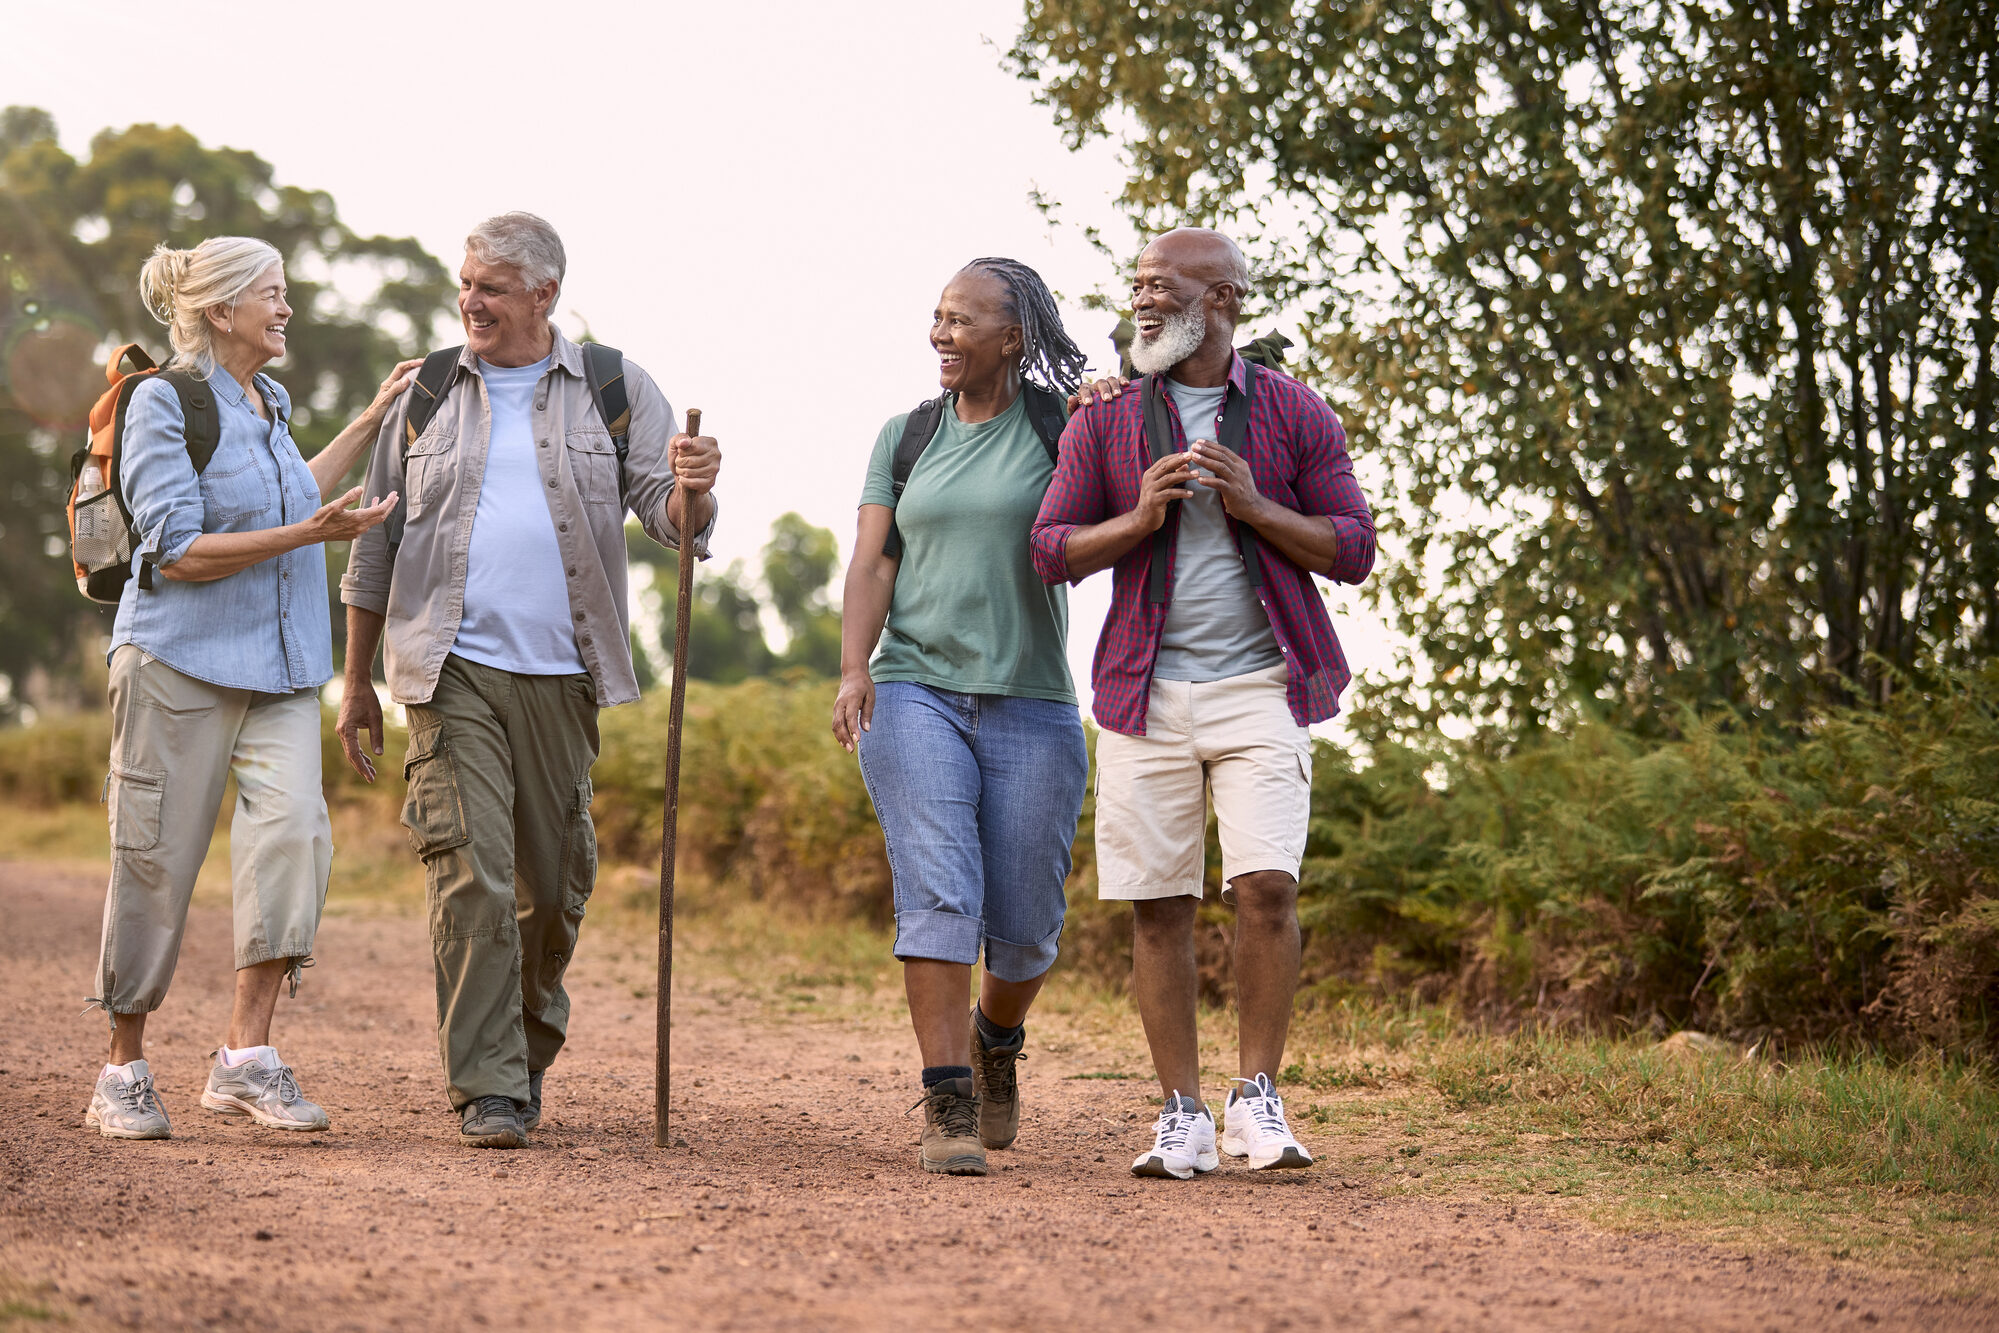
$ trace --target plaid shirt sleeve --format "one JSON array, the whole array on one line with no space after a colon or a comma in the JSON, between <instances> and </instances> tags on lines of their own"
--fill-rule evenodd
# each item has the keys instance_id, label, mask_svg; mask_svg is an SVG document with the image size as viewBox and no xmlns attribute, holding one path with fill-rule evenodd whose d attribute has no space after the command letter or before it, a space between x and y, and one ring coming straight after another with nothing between
<instances>
[{"instance_id":1,"label":"plaid shirt sleeve","mask_svg":"<svg viewBox=\"0 0 1999 1333\"><path fill-rule=\"evenodd\" d=\"M1294 484L1299 513L1331 519L1339 540L1338 554L1328 568L1312 571L1339 583L1358 584L1372 571L1377 549L1375 525L1367 501L1356 479L1342 424L1333 410L1315 395L1305 394L1299 418L1293 425L1300 466Z\"/></svg>"},{"instance_id":2,"label":"plaid shirt sleeve","mask_svg":"<svg viewBox=\"0 0 1999 1333\"><path fill-rule=\"evenodd\" d=\"M1065 545L1074 529L1108 519L1103 469L1102 441L1096 428L1097 413L1087 406L1072 414L1061 439L1057 466L1030 534L1030 554L1037 573L1048 584L1080 581L1069 576Z\"/></svg>"}]
</instances>

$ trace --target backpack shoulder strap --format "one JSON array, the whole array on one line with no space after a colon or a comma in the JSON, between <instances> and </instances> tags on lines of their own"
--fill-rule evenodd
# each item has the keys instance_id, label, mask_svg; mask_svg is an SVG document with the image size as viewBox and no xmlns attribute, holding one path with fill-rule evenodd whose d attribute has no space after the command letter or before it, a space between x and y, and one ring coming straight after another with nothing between
<instances>
[{"instance_id":1,"label":"backpack shoulder strap","mask_svg":"<svg viewBox=\"0 0 1999 1333\"><path fill-rule=\"evenodd\" d=\"M1164 376L1154 372L1143 377L1140 386L1144 422L1151 460L1156 462L1174 452L1172 428L1167 406ZM1167 568L1171 543L1177 529L1179 501L1168 503L1167 519L1153 534L1151 549L1151 562L1148 580L1148 600L1156 604L1167 603Z\"/></svg>"},{"instance_id":2,"label":"backpack shoulder strap","mask_svg":"<svg viewBox=\"0 0 1999 1333\"><path fill-rule=\"evenodd\" d=\"M629 450L630 411L627 382L625 378L621 350L593 341L582 345L586 382L597 410L612 438L618 463L619 491L621 506L627 495L625 466Z\"/></svg>"},{"instance_id":3,"label":"backpack shoulder strap","mask_svg":"<svg viewBox=\"0 0 1999 1333\"><path fill-rule=\"evenodd\" d=\"M453 375L464 349L462 345L428 353L409 392L410 401L401 448L403 456L407 456L409 446L421 435L435 415L448 391Z\"/></svg>"},{"instance_id":4,"label":"backpack shoulder strap","mask_svg":"<svg viewBox=\"0 0 1999 1333\"><path fill-rule=\"evenodd\" d=\"M918 405L908 416L892 460L891 475L893 496L899 501L917 461L934 436L940 424L945 401L941 395ZM892 517L890 530L883 546L883 554L891 558L900 558L902 547L899 531Z\"/></svg>"},{"instance_id":5,"label":"backpack shoulder strap","mask_svg":"<svg viewBox=\"0 0 1999 1333\"><path fill-rule=\"evenodd\" d=\"M1022 388L1027 414L1046 450L1052 463L1059 463L1059 443L1067 422L1066 399L1058 392L1046 389L1029 381L1023 381Z\"/></svg>"},{"instance_id":6,"label":"backpack shoulder strap","mask_svg":"<svg viewBox=\"0 0 1999 1333\"><path fill-rule=\"evenodd\" d=\"M407 391L409 404L403 436L399 443L399 451L405 474L410 446L418 439L434 417L448 392L464 349L461 345L428 353L415 380ZM405 530L408 501L404 495L383 525L388 558L393 563Z\"/></svg>"},{"instance_id":7,"label":"backpack shoulder strap","mask_svg":"<svg viewBox=\"0 0 1999 1333\"><path fill-rule=\"evenodd\" d=\"M1251 404L1256 390L1259 373L1257 362L1244 359L1245 376L1243 392L1229 394L1223 413L1220 430L1220 444L1247 461L1247 431ZM1236 523L1238 547L1245 565L1245 571L1252 586L1261 586L1263 582L1259 540L1248 524Z\"/></svg>"},{"instance_id":8,"label":"backpack shoulder strap","mask_svg":"<svg viewBox=\"0 0 1999 1333\"><path fill-rule=\"evenodd\" d=\"M212 390L204 378L181 371L168 371L161 376L172 386L179 398L184 418L186 447L195 472L199 477L211 460L219 441L219 408Z\"/></svg>"}]
</instances>

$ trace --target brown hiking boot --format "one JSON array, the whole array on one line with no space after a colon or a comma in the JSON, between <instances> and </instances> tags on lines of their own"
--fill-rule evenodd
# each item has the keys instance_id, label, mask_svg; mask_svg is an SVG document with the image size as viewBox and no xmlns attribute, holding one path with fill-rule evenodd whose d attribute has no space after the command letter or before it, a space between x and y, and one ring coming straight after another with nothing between
<instances>
[{"instance_id":1,"label":"brown hiking boot","mask_svg":"<svg viewBox=\"0 0 1999 1333\"><path fill-rule=\"evenodd\" d=\"M980 1141L987 1149L1003 1149L1011 1146L1018 1134L1020 1114L1016 1063L1023 1058L1024 1034L1010 1047L987 1047L978 1029L975 1009L973 1023L973 1081L979 1104L978 1126Z\"/></svg>"},{"instance_id":2,"label":"brown hiking boot","mask_svg":"<svg viewBox=\"0 0 1999 1333\"><path fill-rule=\"evenodd\" d=\"M978 1137L979 1105L972 1078L945 1079L929 1088L920 1104L924 1107L925 1119L919 1158L923 1169L932 1173L984 1176L987 1172L986 1155Z\"/></svg>"}]
</instances>

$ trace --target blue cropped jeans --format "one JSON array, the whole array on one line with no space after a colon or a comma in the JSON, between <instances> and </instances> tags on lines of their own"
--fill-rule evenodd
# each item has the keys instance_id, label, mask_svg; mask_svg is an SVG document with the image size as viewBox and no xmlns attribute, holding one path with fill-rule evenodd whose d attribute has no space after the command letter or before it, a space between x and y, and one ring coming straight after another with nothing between
<instances>
[{"instance_id":1,"label":"blue cropped jeans","mask_svg":"<svg viewBox=\"0 0 1999 1333\"><path fill-rule=\"evenodd\" d=\"M928 959L972 964L984 948L986 970L1008 983L1037 978L1053 964L1066 911L1064 887L1087 778L1088 759L1080 717L1074 705L1038 699L956 693L909 681L878 684L871 729L860 733L860 766L885 835L893 882L897 959Z\"/></svg>"}]
</instances>

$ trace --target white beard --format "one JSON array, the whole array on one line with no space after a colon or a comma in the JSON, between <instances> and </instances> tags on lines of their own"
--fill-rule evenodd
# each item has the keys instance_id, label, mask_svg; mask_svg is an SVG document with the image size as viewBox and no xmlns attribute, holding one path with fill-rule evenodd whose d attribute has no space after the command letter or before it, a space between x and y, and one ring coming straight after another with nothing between
<instances>
[{"instance_id":1,"label":"white beard","mask_svg":"<svg viewBox=\"0 0 1999 1333\"><path fill-rule=\"evenodd\" d=\"M1135 337L1131 348L1132 365L1141 375L1167 371L1192 355L1206 338L1205 312L1197 306L1165 317L1159 332L1149 341Z\"/></svg>"}]
</instances>

